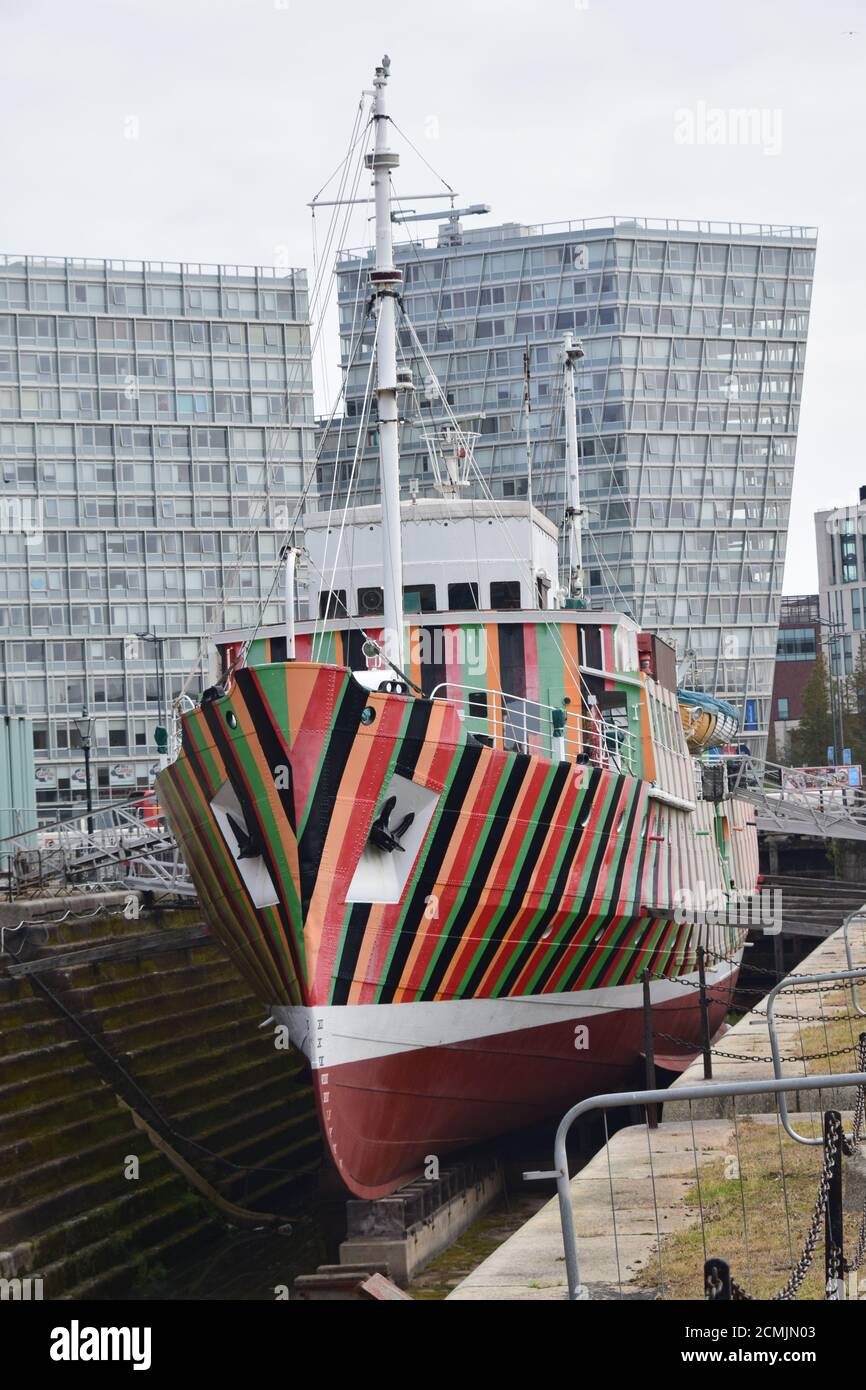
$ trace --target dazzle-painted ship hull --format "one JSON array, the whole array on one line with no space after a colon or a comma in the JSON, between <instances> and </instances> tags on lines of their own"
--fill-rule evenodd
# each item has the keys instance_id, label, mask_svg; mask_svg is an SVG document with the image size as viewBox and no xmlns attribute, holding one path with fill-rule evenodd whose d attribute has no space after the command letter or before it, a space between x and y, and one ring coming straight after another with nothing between
<instances>
[{"instance_id":1,"label":"dazzle-painted ship hull","mask_svg":"<svg viewBox=\"0 0 866 1390\"><path fill-rule=\"evenodd\" d=\"M427 1160L560 1112L579 1097L629 1082L643 1050L642 975L648 971L659 1052L695 1050L701 1038L695 955L700 942L708 949L713 1029L729 1007L744 933L726 925L704 926L676 907L684 889L747 895L756 885L757 855L752 808L742 801L703 802L685 810L649 777L620 772L609 757L579 762L486 745L450 701L368 689L342 666L290 661L239 669L229 690L184 717L181 755L159 778L160 795L212 926L258 993L310 1061L324 1134L345 1184L362 1197L387 1193L418 1173ZM370 836L390 798L413 818L398 852L383 852Z\"/></svg>"}]
</instances>

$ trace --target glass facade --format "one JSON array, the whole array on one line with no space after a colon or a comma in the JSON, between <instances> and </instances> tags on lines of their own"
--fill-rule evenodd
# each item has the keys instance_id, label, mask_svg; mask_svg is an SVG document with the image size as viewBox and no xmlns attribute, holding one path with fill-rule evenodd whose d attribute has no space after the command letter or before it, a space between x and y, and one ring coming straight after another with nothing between
<instances>
[{"instance_id":1,"label":"glass facade","mask_svg":"<svg viewBox=\"0 0 866 1390\"><path fill-rule=\"evenodd\" d=\"M265 621L279 621L283 604L269 602L277 555L315 453L306 274L299 270L0 257L0 465L4 477L0 513L0 713L27 713L33 720L39 802L45 817L84 796L83 762L73 721L85 705L94 717L93 791L97 802L147 784L156 758L154 731L192 670L194 694L207 679L200 638L216 627L256 623L263 601Z\"/></svg>"},{"instance_id":2,"label":"glass facade","mask_svg":"<svg viewBox=\"0 0 866 1390\"><path fill-rule=\"evenodd\" d=\"M452 408L466 429L477 432L476 461L494 496L513 499L527 494L523 359L529 351L533 499L558 525L563 521L565 452L561 344L568 330L582 340L586 353L577 375L582 501L588 512L584 564L591 600L624 609L676 645L682 680L733 700L745 715L757 752L769 722L776 637L814 261L814 229L707 223L652 223L612 218L547 228L507 225L399 245L394 254L405 275L404 305ZM324 441L318 472L319 495L346 497L359 422L365 432L351 497L367 503L377 496L375 410L362 420L373 326L366 320L368 255L347 255L338 262L342 362L347 372L346 418L335 422ZM416 390L406 404L401 466L407 492L427 494L434 484L421 421L443 421L441 405L423 388L428 369L405 325L400 331L402 366L412 369Z\"/></svg>"},{"instance_id":3,"label":"glass facade","mask_svg":"<svg viewBox=\"0 0 866 1390\"><path fill-rule=\"evenodd\" d=\"M821 619L827 630L828 659L833 677L841 677L853 673L866 628L866 487L861 487L859 500L856 504L815 513L815 519Z\"/></svg>"}]
</instances>

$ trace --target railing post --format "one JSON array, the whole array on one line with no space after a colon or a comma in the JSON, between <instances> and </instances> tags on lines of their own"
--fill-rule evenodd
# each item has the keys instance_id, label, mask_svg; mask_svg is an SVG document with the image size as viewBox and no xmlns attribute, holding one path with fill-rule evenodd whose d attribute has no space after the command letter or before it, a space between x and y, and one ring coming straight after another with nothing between
<instances>
[{"instance_id":1,"label":"railing post","mask_svg":"<svg viewBox=\"0 0 866 1390\"><path fill-rule=\"evenodd\" d=\"M828 1301L840 1301L844 1299L842 1180L842 1124L841 1113L827 1110L824 1115L824 1165L832 1160L832 1172L829 1180L825 1216L825 1296Z\"/></svg>"},{"instance_id":2,"label":"railing post","mask_svg":"<svg viewBox=\"0 0 866 1390\"><path fill-rule=\"evenodd\" d=\"M646 1090L655 1090L656 1082L654 1051L654 1038L652 1017L650 981L649 970L645 969L642 975L644 1039ZM658 1123L657 1106L653 1103L647 1105L646 1110L648 1126L652 1129L657 1128Z\"/></svg>"},{"instance_id":3,"label":"railing post","mask_svg":"<svg viewBox=\"0 0 866 1390\"><path fill-rule=\"evenodd\" d=\"M706 985L705 949L702 943L697 946L697 957L699 980L699 999L701 1019L703 1063L703 1071L704 1079L712 1080L712 1048L711 1044L709 1010Z\"/></svg>"},{"instance_id":4,"label":"railing post","mask_svg":"<svg viewBox=\"0 0 866 1390\"><path fill-rule=\"evenodd\" d=\"M716 1258L711 1258L705 1261L704 1270L704 1280L705 1298L709 1301L731 1301L732 1297L730 1268L726 1261Z\"/></svg>"}]
</instances>

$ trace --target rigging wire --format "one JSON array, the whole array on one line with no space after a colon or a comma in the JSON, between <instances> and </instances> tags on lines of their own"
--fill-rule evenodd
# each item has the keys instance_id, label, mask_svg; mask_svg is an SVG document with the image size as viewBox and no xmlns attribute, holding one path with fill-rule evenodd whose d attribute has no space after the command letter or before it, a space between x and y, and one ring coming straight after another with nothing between
<instances>
[{"instance_id":1,"label":"rigging wire","mask_svg":"<svg viewBox=\"0 0 866 1390\"><path fill-rule=\"evenodd\" d=\"M271 469L277 461L274 456L279 446L276 441L285 440L289 430L294 428L288 419L281 427L266 435L265 477L261 498L248 514L248 527L242 534L236 562L226 575L221 586L218 605L208 605L221 610L225 622L225 609L231 589L239 577L261 517L266 512L270 493ZM326 308L335 274L333 267L328 276L328 294L324 304L318 305L324 284L324 258L310 292L308 313L312 321L321 306L309 355L314 359L322 333ZM356 136L355 132L365 104L362 96L356 115L349 147L340 166L343 170L340 192L344 191L352 153L373 123L370 119ZM185 695L195 674L199 670L211 638L206 636L201 639L196 657L173 704ZM285 414L290 415L291 391L298 383L298 375L303 380L305 362L299 357L292 379L286 382ZM331 244L341 208L335 206L330 220L326 248ZM359 158L354 178L353 193L357 187L364 162ZM351 209L347 205L344 218L344 235ZM309 480L302 490L301 503L308 492Z\"/></svg>"}]
</instances>

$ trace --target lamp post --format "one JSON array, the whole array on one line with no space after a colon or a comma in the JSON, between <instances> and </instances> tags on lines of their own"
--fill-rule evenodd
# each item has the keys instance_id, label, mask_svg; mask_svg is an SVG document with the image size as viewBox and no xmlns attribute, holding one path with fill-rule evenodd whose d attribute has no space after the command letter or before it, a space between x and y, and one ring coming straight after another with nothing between
<instances>
[{"instance_id":1,"label":"lamp post","mask_svg":"<svg viewBox=\"0 0 866 1390\"><path fill-rule=\"evenodd\" d=\"M85 707L82 711L82 715L74 720L78 734L80 746L84 754L86 795L88 819L88 834L93 835L94 831L92 788L90 757L94 721Z\"/></svg>"},{"instance_id":2,"label":"lamp post","mask_svg":"<svg viewBox=\"0 0 866 1390\"><path fill-rule=\"evenodd\" d=\"M842 759L842 746L844 742L844 692L838 688L838 680L841 675L842 658L840 649L832 650L833 644L838 644L844 634L845 624L841 620L825 619L819 617L815 620L820 627L828 629L829 678L831 715L834 745L834 762L838 765ZM838 662L839 673L834 672L834 659ZM837 728L837 705L838 707L838 731Z\"/></svg>"},{"instance_id":3,"label":"lamp post","mask_svg":"<svg viewBox=\"0 0 866 1390\"><path fill-rule=\"evenodd\" d=\"M163 653L163 643L164 639L151 631L136 634L140 641L152 641L155 645L158 688L158 707L160 727L166 728L165 707L165 673Z\"/></svg>"}]
</instances>

